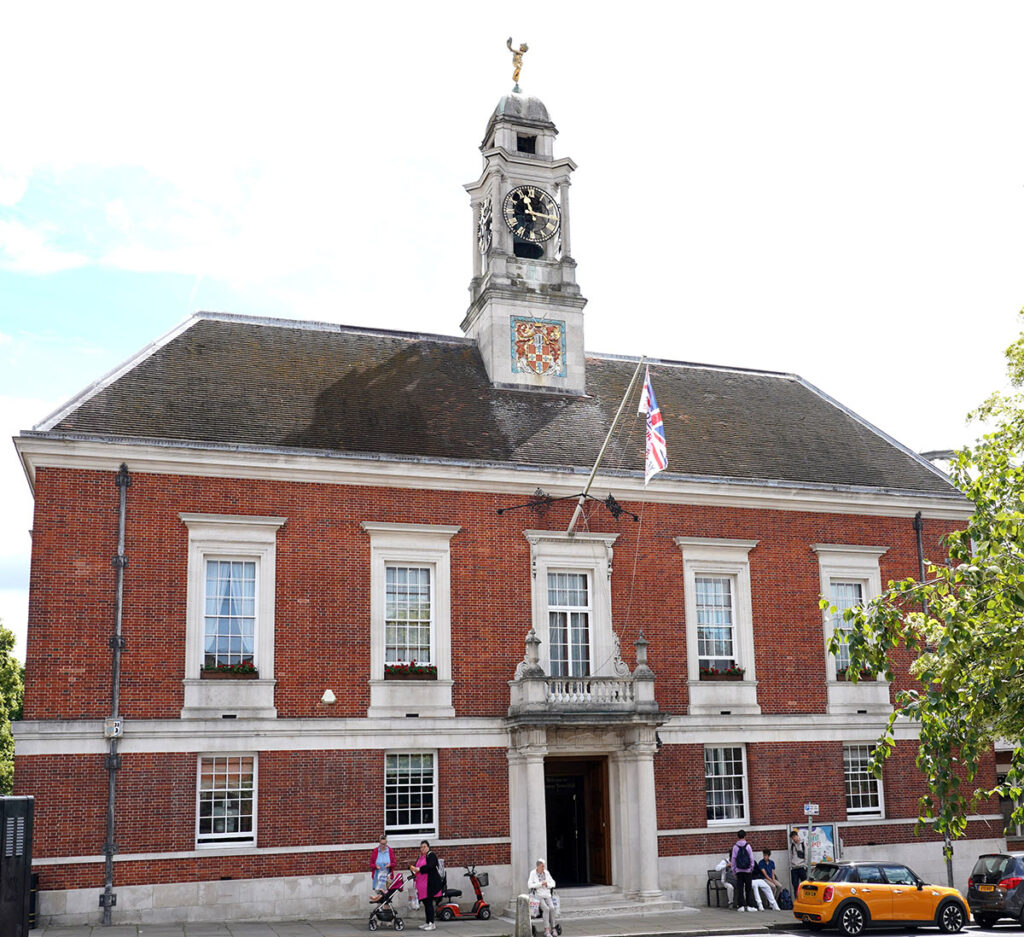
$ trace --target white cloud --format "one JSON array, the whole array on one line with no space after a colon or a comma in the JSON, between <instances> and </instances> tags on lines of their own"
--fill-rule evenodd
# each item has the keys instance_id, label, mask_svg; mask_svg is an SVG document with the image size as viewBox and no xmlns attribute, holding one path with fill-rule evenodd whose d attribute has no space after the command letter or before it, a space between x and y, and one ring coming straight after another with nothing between
<instances>
[{"instance_id":1,"label":"white cloud","mask_svg":"<svg viewBox=\"0 0 1024 937\"><path fill-rule=\"evenodd\" d=\"M84 266L88 259L81 253L64 250L48 242L54 231L43 228L34 228L14 220L0 220L0 267L7 270L33 274L48 274Z\"/></svg>"}]
</instances>

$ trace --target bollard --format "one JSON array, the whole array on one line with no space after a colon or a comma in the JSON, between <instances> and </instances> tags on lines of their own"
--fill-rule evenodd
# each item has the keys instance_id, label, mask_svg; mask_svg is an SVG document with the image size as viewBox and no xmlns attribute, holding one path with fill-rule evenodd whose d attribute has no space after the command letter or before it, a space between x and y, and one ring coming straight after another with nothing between
<instances>
[{"instance_id":1,"label":"bollard","mask_svg":"<svg viewBox=\"0 0 1024 937\"><path fill-rule=\"evenodd\" d=\"M530 916L530 911L529 896L525 894L520 894L516 900L515 937L532 937L533 932Z\"/></svg>"}]
</instances>

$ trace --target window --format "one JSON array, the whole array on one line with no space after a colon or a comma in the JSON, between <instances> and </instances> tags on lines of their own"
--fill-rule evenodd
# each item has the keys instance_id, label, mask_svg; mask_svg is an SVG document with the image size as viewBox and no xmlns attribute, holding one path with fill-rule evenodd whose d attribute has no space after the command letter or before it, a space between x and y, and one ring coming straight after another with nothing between
<instances>
[{"instance_id":1,"label":"window","mask_svg":"<svg viewBox=\"0 0 1024 937\"><path fill-rule=\"evenodd\" d=\"M842 609L865 604L881 593L880 559L887 551L887 547L840 544L819 544L810 544L818 559L820 579L819 597L826 597L830 604ZM850 653L845 645L837 656L827 652L827 645L835 629L845 626L841 615L825 611L823 618L823 639L826 649L824 664L826 678L827 710L828 714L888 714L892 710L889 685L884 679L863 679L854 684L844 679Z\"/></svg>"},{"instance_id":2,"label":"window","mask_svg":"<svg viewBox=\"0 0 1024 937\"><path fill-rule=\"evenodd\" d=\"M541 667L548 675L562 677L602 677L620 673L624 666L612 626L610 582L614 543L619 535L578 531L571 539L563 531L525 530L524 534L531 547L531 582L532 626L540 641Z\"/></svg>"},{"instance_id":3,"label":"window","mask_svg":"<svg viewBox=\"0 0 1024 937\"><path fill-rule=\"evenodd\" d=\"M256 598L256 561L208 560L206 564L205 590L204 667L216 667L223 664L254 663L255 644Z\"/></svg>"},{"instance_id":4,"label":"window","mask_svg":"<svg viewBox=\"0 0 1024 937\"><path fill-rule=\"evenodd\" d=\"M680 547L683 564L686 670L688 690L688 714L693 715L759 715L755 662L753 607L751 592L750 554L759 541L715 538L675 537L675 543ZM728 682L714 682L720 678L710 670L731 671Z\"/></svg>"},{"instance_id":5,"label":"window","mask_svg":"<svg viewBox=\"0 0 1024 937\"><path fill-rule=\"evenodd\" d=\"M517 134L517 151L523 153L536 154L536 136Z\"/></svg>"},{"instance_id":6,"label":"window","mask_svg":"<svg viewBox=\"0 0 1024 937\"><path fill-rule=\"evenodd\" d=\"M435 756L431 753L387 753L385 757L385 832L396 834L437 834Z\"/></svg>"},{"instance_id":7,"label":"window","mask_svg":"<svg viewBox=\"0 0 1024 937\"><path fill-rule=\"evenodd\" d=\"M186 596L183 718L219 718L227 713L242 718L277 718L274 703L274 675L276 548L279 529L285 524L287 518L183 513L178 515L188 531L188 572ZM202 679L205 668L250 662L258 673L258 680L209 681Z\"/></svg>"},{"instance_id":8,"label":"window","mask_svg":"<svg viewBox=\"0 0 1024 937\"><path fill-rule=\"evenodd\" d=\"M864 582L852 581L831 580L830 602L837 610L832 616L833 634L840 631L849 633L852 629L843 617L843 612L849 609L862 606L864 602ZM850 662L849 646L843 643L835 655L835 664L837 675L847 670Z\"/></svg>"},{"instance_id":9,"label":"window","mask_svg":"<svg viewBox=\"0 0 1024 937\"><path fill-rule=\"evenodd\" d=\"M255 774L256 760L254 755L201 756L199 760L197 810L197 844L209 845L253 844L255 840Z\"/></svg>"},{"instance_id":10,"label":"window","mask_svg":"<svg viewBox=\"0 0 1024 937\"><path fill-rule=\"evenodd\" d=\"M708 747L704 749L706 794L706 813L708 823L746 821L745 752L743 746L733 747Z\"/></svg>"},{"instance_id":11,"label":"window","mask_svg":"<svg viewBox=\"0 0 1024 937\"><path fill-rule=\"evenodd\" d=\"M719 577L695 576L698 656L700 668L724 670L735 665L734 636L733 583L731 577Z\"/></svg>"},{"instance_id":12,"label":"window","mask_svg":"<svg viewBox=\"0 0 1024 937\"><path fill-rule=\"evenodd\" d=\"M385 607L385 663L406 662L433 663L433 632L431 571L429 567L387 565L385 573L386 590Z\"/></svg>"},{"instance_id":13,"label":"window","mask_svg":"<svg viewBox=\"0 0 1024 937\"><path fill-rule=\"evenodd\" d=\"M851 817L862 816L878 817L882 815L882 797L880 780L868 771L874 747L864 744L845 745L843 751L847 815Z\"/></svg>"},{"instance_id":14,"label":"window","mask_svg":"<svg viewBox=\"0 0 1024 937\"><path fill-rule=\"evenodd\" d=\"M905 866L899 865L887 865L882 866L886 880L889 884L894 885L917 886L918 880L912 871Z\"/></svg>"},{"instance_id":15,"label":"window","mask_svg":"<svg viewBox=\"0 0 1024 937\"><path fill-rule=\"evenodd\" d=\"M577 677L590 676L590 616L591 612L589 578L586 573L548 572L548 604L551 675Z\"/></svg>"},{"instance_id":16,"label":"window","mask_svg":"<svg viewBox=\"0 0 1024 937\"><path fill-rule=\"evenodd\" d=\"M855 880L866 884L886 884L883 877L881 867L877 865L857 865L855 869L857 877Z\"/></svg>"},{"instance_id":17,"label":"window","mask_svg":"<svg viewBox=\"0 0 1024 937\"><path fill-rule=\"evenodd\" d=\"M369 596L370 658L368 718L404 717L410 712L425 717L453 717L451 653L451 541L461 528L456 526L364 521L360 524L370 540ZM436 667L436 673L409 681L388 679L386 665L414 661Z\"/></svg>"}]
</instances>

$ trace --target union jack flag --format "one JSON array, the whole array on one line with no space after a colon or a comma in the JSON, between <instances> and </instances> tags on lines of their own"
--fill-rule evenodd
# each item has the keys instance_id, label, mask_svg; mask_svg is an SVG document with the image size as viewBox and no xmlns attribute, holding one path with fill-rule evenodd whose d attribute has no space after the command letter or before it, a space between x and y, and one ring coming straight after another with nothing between
<instances>
[{"instance_id":1,"label":"union jack flag","mask_svg":"<svg viewBox=\"0 0 1024 937\"><path fill-rule=\"evenodd\" d=\"M645 380L640 399L639 414L646 414L645 487L653 476L667 467L667 452L664 428L661 413L655 397L648 368L645 375Z\"/></svg>"}]
</instances>

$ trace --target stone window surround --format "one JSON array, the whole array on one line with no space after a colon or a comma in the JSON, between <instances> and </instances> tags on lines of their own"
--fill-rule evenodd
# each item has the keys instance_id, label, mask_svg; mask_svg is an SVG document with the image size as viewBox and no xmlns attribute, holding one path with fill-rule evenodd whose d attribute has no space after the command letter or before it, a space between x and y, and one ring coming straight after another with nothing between
<instances>
[{"instance_id":1,"label":"stone window surround","mask_svg":"<svg viewBox=\"0 0 1024 937\"><path fill-rule=\"evenodd\" d=\"M286 522L286 517L190 513L180 513L179 517L188 530L188 561L187 566L183 718L218 717L226 712L240 717L276 717L274 706L274 674L276 551L277 532ZM256 562L256 615L254 641L254 663L259 673L258 680L203 681L200 676L203 663L206 558L236 559Z\"/></svg>"},{"instance_id":2,"label":"stone window surround","mask_svg":"<svg viewBox=\"0 0 1024 937\"><path fill-rule=\"evenodd\" d=\"M890 549L885 546L816 543L809 545L818 558L820 579L820 596L831 601L831 585L832 581L861 582L863 599L866 603L881 594L880 558ZM884 714L891 711L889 684L881 677L873 681L861 681L855 684L837 679L835 658L827 649L827 644L833 633L832 615L823 609L822 618L827 698L827 713L832 714Z\"/></svg>"},{"instance_id":3,"label":"stone window surround","mask_svg":"<svg viewBox=\"0 0 1024 937\"><path fill-rule=\"evenodd\" d=\"M548 602L548 572L587 572L591 590L590 628L591 676L613 676L616 666L621 666L612 625L611 586L613 545L620 535L591 532L577 532L571 537L563 531L523 530L531 548L532 623L534 631L540 639L540 663L546 674L551 674Z\"/></svg>"},{"instance_id":4,"label":"stone window surround","mask_svg":"<svg viewBox=\"0 0 1024 937\"><path fill-rule=\"evenodd\" d=\"M432 756L433 784L433 809L434 825L433 830L424 832L406 832L394 829L388 829L385 819L385 830L388 835L390 845L402 848L419 844L424 839L432 839L437 837L440 828L438 786L438 753L436 749L397 749L399 750L385 750L383 767L384 771L384 782L381 787L384 794L384 801L383 805L385 817L387 813L386 791L387 783L387 757L393 755L407 755L411 754L422 755L428 754Z\"/></svg>"},{"instance_id":5,"label":"stone window surround","mask_svg":"<svg viewBox=\"0 0 1024 937\"><path fill-rule=\"evenodd\" d=\"M712 819L706 819L707 827L734 827L738 824L748 824L750 814L748 764L745 744L737 742L732 744L717 744L713 745L707 744L703 746L703 750L714 749L739 748L741 752L742 762L742 802L743 816L738 818ZM707 777L705 773L705 798L706 794Z\"/></svg>"},{"instance_id":6,"label":"stone window surround","mask_svg":"<svg viewBox=\"0 0 1024 937\"><path fill-rule=\"evenodd\" d=\"M236 850L256 847L258 836L258 787L259 757L257 752L237 751L221 752L200 752L196 760L195 821L195 849L200 850ZM200 842L199 822L200 790L203 759L231 757L249 757L253 758L252 837L251 841Z\"/></svg>"},{"instance_id":7,"label":"stone window surround","mask_svg":"<svg viewBox=\"0 0 1024 937\"><path fill-rule=\"evenodd\" d=\"M451 573L450 540L461 530L461 526L364 521L360 525L370 538L370 704L367 717L403 717L410 712L425 717L454 717L452 702L451 629ZM385 681L384 676L385 652L386 568L389 564L429 567L431 571L433 599L433 627L432 644L438 679L432 681Z\"/></svg>"},{"instance_id":8,"label":"stone window surround","mask_svg":"<svg viewBox=\"0 0 1024 937\"><path fill-rule=\"evenodd\" d=\"M760 714L756 691L755 654L749 555L760 541L719 538L686 537L680 536L673 539L680 548L683 559L685 632L690 714ZM698 575L727 576L733 581L734 645L736 664L744 669L743 680L722 682L700 681L697 639L696 580Z\"/></svg>"},{"instance_id":9,"label":"stone window surround","mask_svg":"<svg viewBox=\"0 0 1024 937\"><path fill-rule=\"evenodd\" d=\"M872 776L874 782L878 800L878 808L869 811L851 812L849 805L847 803L847 818L845 822L855 822L859 820L868 821L877 821L885 818L885 802L883 781L881 777L876 778ZM871 743L859 742L848 742L843 744L844 770L844 789L846 780L846 749L851 748L866 748L870 750L874 747Z\"/></svg>"},{"instance_id":10,"label":"stone window surround","mask_svg":"<svg viewBox=\"0 0 1024 937\"><path fill-rule=\"evenodd\" d=\"M863 601L867 603L881 594L881 576L879 563L880 557L887 552L888 547L815 543L810 546L818 557L822 597L832 602L832 582L856 582L861 584ZM831 682L837 681L834 655L827 652L827 643L834 631L832 615L825 610L823 614L824 635L827 663L827 679Z\"/></svg>"}]
</instances>

